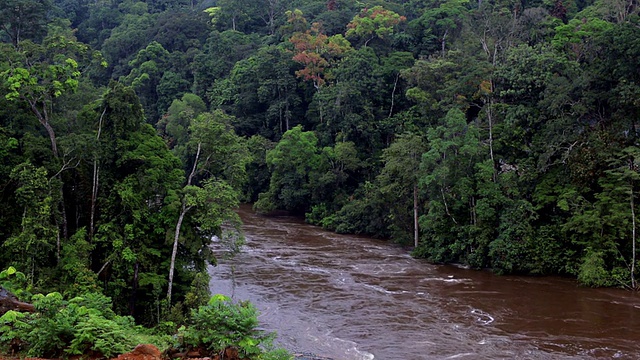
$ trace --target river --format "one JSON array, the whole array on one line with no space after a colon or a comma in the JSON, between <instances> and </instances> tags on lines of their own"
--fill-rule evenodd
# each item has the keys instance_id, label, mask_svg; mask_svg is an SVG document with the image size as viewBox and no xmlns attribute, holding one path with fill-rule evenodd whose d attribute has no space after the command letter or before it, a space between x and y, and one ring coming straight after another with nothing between
<instances>
[{"instance_id":1,"label":"river","mask_svg":"<svg viewBox=\"0 0 640 360\"><path fill-rule=\"evenodd\" d=\"M311 352L338 360L501 359L640 359L640 294L622 290L581 288L573 280L554 277L531 277L497 276L489 272L435 265L410 257L406 251L386 242L359 236L336 234L307 224L293 217L265 217L254 214L247 205L239 210L246 238L242 253L210 269L212 292L228 295L238 300L250 300L261 312L259 319L265 330L278 332L277 343L292 351Z\"/></svg>"}]
</instances>

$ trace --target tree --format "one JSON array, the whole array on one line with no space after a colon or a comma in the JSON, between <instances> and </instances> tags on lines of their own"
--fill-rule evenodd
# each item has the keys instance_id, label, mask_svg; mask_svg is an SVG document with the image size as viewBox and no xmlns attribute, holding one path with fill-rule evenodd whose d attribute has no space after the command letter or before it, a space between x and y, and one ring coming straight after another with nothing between
<instances>
[{"instance_id":1,"label":"tree","mask_svg":"<svg viewBox=\"0 0 640 360\"><path fill-rule=\"evenodd\" d=\"M477 196L474 178L476 174L484 169L483 178L487 178L487 169L490 180L493 172L491 165L476 169L482 161L482 150L478 130L473 123L467 124L464 112L452 107L438 125L429 128L427 135L428 147L422 158L420 184L425 189L427 204L426 214L420 219L421 225L429 239L419 251L426 250L429 257L436 261L453 261L462 260L473 263L473 266L481 267L486 259L484 257L491 234L481 237L473 234L477 228L479 215L486 221L494 217L495 211L489 200L480 201L481 196Z\"/></svg>"},{"instance_id":2,"label":"tree","mask_svg":"<svg viewBox=\"0 0 640 360\"><path fill-rule=\"evenodd\" d=\"M167 110L173 99L179 98L188 91L189 83L173 70L171 55L162 45L153 40L147 47L139 51L134 59L128 63L132 68L129 74L121 79L125 84L133 86L141 100L145 109L145 113L149 121L153 123L157 122L162 114Z\"/></svg>"},{"instance_id":3,"label":"tree","mask_svg":"<svg viewBox=\"0 0 640 360\"><path fill-rule=\"evenodd\" d=\"M261 48L256 54L246 59L238 61L232 69L227 82L228 86L227 90L230 95L227 106L229 112L237 117L234 125L238 133L245 136L250 136L258 134L273 140L278 140L284 132L290 129L295 118L304 115L301 106L302 101L294 73L297 66L291 58L290 53L281 47L270 46Z\"/></svg>"},{"instance_id":4,"label":"tree","mask_svg":"<svg viewBox=\"0 0 640 360\"><path fill-rule=\"evenodd\" d=\"M21 42L19 48L6 49L8 55L11 59L9 67L0 74L6 92L5 99L12 101L19 101L25 103L30 109L47 133L49 138L53 157L59 168L56 176L60 176L63 171L68 169L71 163L70 159L60 159L58 148L58 142L52 122L53 116L52 112L54 100L67 92L73 92L78 86L78 80L81 75L79 63L89 64L92 59L100 61L102 66L106 65L98 53L90 52L87 46L72 39L58 35L45 38L42 44L36 44L30 41ZM60 190L61 194L58 199L62 216L61 228L64 238L68 238L68 233L66 211L64 203L63 184L60 179Z\"/></svg>"},{"instance_id":5,"label":"tree","mask_svg":"<svg viewBox=\"0 0 640 360\"><path fill-rule=\"evenodd\" d=\"M57 179L49 179L46 169L42 167L37 168L29 163L25 163L15 167L11 174L11 180L17 184L16 195L18 204L21 208L22 214L20 229L3 244L4 251L15 255L11 263L29 270L29 278L32 284L36 281L40 267L46 265L55 247L55 243L59 244L59 231L52 220L56 202L54 189L52 189L51 181Z\"/></svg>"},{"instance_id":6,"label":"tree","mask_svg":"<svg viewBox=\"0 0 640 360\"><path fill-rule=\"evenodd\" d=\"M351 50L351 45L341 34L335 35L330 37L323 33L321 29L321 24L315 22L308 31L302 32L295 32L288 41L294 45L294 53L293 60L303 65L303 69L296 71L297 76L307 81L311 81L316 91L316 95L320 93L322 88L326 84L327 69L331 67L342 55ZM320 101L318 112L321 124L324 119L324 102Z\"/></svg>"},{"instance_id":7,"label":"tree","mask_svg":"<svg viewBox=\"0 0 640 360\"><path fill-rule=\"evenodd\" d=\"M358 171L362 168L363 164L359 157L355 143L348 141L339 141L332 147L328 146L323 148L321 152L321 160L317 170L312 173L309 180L311 191L312 205L309 212L305 214L306 221L310 223L320 225L326 228L335 229L336 212L349 201L349 197L356 188Z\"/></svg>"},{"instance_id":8,"label":"tree","mask_svg":"<svg viewBox=\"0 0 640 360\"><path fill-rule=\"evenodd\" d=\"M318 90L326 83L325 70L330 67L334 61L351 48L350 43L341 35L334 35L330 37L324 34L319 23L314 23L308 31L294 33L289 40L294 46L294 53L293 60L304 66L304 68L296 72L297 76L313 82L313 86Z\"/></svg>"},{"instance_id":9,"label":"tree","mask_svg":"<svg viewBox=\"0 0 640 360\"><path fill-rule=\"evenodd\" d=\"M316 135L312 132L302 130L302 126L298 125L286 132L273 150L267 153L266 161L272 174L268 191L259 195L259 199L254 206L259 212L269 212L276 209L281 209L294 212L303 213L308 209L311 202L311 193L310 178L312 173L318 169L321 159L317 145L318 141Z\"/></svg>"},{"instance_id":10,"label":"tree","mask_svg":"<svg viewBox=\"0 0 640 360\"><path fill-rule=\"evenodd\" d=\"M22 41L30 39L36 42L42 38L46 33L47 13L51 8L51 2L48 0L6 0L0 10L0 29L4 30L4 35L8 38L15 48L19 47Z\"/></svg>"},{"instance_id":11,"label":"tree","mask_svg":"<svg viewBox=\"0 0 640 360\"><path fill-rule=\"evenodd\" d=\"M213 234L221 236L222 224L228 222L237 227L239 223L239 219L233 210L239 204L239 190L246 178L245 166L248 161L246 146L230 127L232 119L219 110L212 113L202 113L194 119L189 128L191 134L189 148L195 150L195 154L191 153L185 163L193 163L185 184L182 189L181 202L178 219L175 228L169 273L167 300L171 302L174 277L174 272L183 222L188 214L193 213L192 226L197 227L200 237ZM194 248L201 253L208 253L208 243Z\"/></svg>"},{"instance_id":12,"label":"tree","mask_svg":"<svg viewBox=\"0 0 640 360\"><path fill-rule=\"evenodd\" d=\"M408 30L413 36L415 44L413 51L421 55L429 55L439 50L442 57L446 56L446 50L447 38L455 35L457 31L461 28L462 22L468 10L469 0L446 0L441 2L437 1L433 5L428 8L423 10L420 17L408 23Z\"/></svg>"},{"instance_id":13,"label":"tree","mask_svg":"<svg viewBox=\"0 0 640 360\"><path fill-rule=\"evenodd\" d=\"M282 0L261 0L256 4L258 9L260 9L259 16L267 27L269 35L273 35L276 33L277 25L277 18L285 14L285 7L287 4L287 2Z\"/></svg>"},{"instance_id":14,"label":"tree","mask_svg":"<svg viewBox=\"0 0 640 360\"><path fill-rule=\"evenodd\" d=\"M58 157L58 146L55 133L51 123L51 106L53 100L68 91L74 91L78 85L78 79L81 75L77 59L78 55L82 56L87 54L88 48L80 43L60 37L50 38L41 45L30 42L21 43L22 50L12 51L9 56L13 57L12 67L0 74L8 91L5 96L8 100L21 101L27 103L34 115L47 132L49 136L54 157Z\"/></svg>"},{"instance_id":15,"label":"tree","mask_svg":"<svg viewBox=\"0 0 640 360\"><path fill-rule=\"evenodd\" d=\"M102 114L102 129L97 153L101 168L96 214L96 230L92 242L95 249L92 253L92 269L105 279L105 292L114 298L118 311L135 315L140 320L149 321L155 313L155 306L166 285L166 273L171 252L166 245L166 239L171 233L170 226L175 223L177 212L171 205L179 192L184 178L181 160L173 155L155 129L145 122L142 107L133 89L112 81L97 107L96 113ZM194 257L194 264L200 260Z\"/></svg>"},{"instance_id":16,"label":"tree","mask_svg":"<svg viewBox=\"0 0 640 360\"><path fill-rule=\"evenodd\" d=\"M174 100L164 116L159 121L157 125L158 130L166 140L169 146L176 154L182 158L186 158L185 152L189 139L189 127L194 119L199 115L207 110L206 104L200 97L194 94L188 93L183 95L181 99Z\"/></svg>"},{"instance_id":17,"label":"tree","mask_svg":"<svg viewBox=\"0 0 640 360\"><path fill-rule=\"evenodd\" d=\"M407 80L409 89L406 92L407 98L416 103L415 111L421 115L421 118L433 122L437 121L440 117L444 116L449 108L460 100L465 101L464 95L466 92L459 88L461 85L458 79L463 77L461 62L455 61L450 58L431 57L427 59L423 59L417 60L411 68L406 69L401 72L401 76Z\"/></svg>"},{"instance_id":18,"label":"tree","mask_svg":"<svg viewBox=\"0 0 640 360\"><path fill-rule=\"evenodd\" d=\"M424 140L420 135L410 134L399 135L396 139L388 148L384 150L382 158L385 164L380 176L386 179L387 184L384 191L394 192L402 197L411 197L413 200L412 213L413 211L413 235L414 247L418 248L419 232L419 226L418 222L419 214L419 193L420 165L423 153L426 151Z\"/></svg>"},{"instance_id":19,"label":"tree","mask_svg":"<svg viewBox=\"0 0 640 360\"><path fill-rule=\"evenodd\" d=\"M609 168L599 180L602 191L595 194L595 199L592 203L584 197L574 193L562 198L560 205L565 210L572 210L571 216L565 224L565 229L576 243L580 244L583 249L583 254L577 275L580 282L589 286L604 286L623 285L634 290L638 286L636 278L637 246L636 232L637 222L636 215L637 209L636 190L640 177L638 171L638 158L640 154L634 145L621 150L615 158L609 160Z\"/></svg>"},{"instance_id":20,"label":"tree","mask_svg":"<svg viewBox=\"0 0 640 360\"><path fill-rule=\"evenodd\" d=\"M247 12L247 11L251 9L251 3L245 0L222 0L217 2L217 6L209 8L205 11L210 15L212 24L221 31L228 30L229 28L233 31L247 32L250 21L250 17Z\"/></svg>"},{"instance_id":21,"label":"tree","mask_svg":"<svg viewBox=\"0 0 640 360\"><path fill-rule=\"evenodd\" d=\"M636 188L640 179L640 149L634 146L630 146L622 150L621 158L614 161L612 169L607 171L608 178L602 179L603 194L620 204L621 209L613 208L611 214L606 217L611 222L620 224L620 239L627 251L628 247L624 243L624 239L629 239L631 249L630 264L628 265L629 271L630 288L634 289L638 288L636 277L637 232L636 203ZM626 213L628 219L621 219L613 220L619 216ZM628 211L622 211L626 204ZM630 227L630 229L624 230L625 227Z\"/></svg>"},{"instance_id":22,"label":"tree","mask_svg":"<svg viewBox=\"0 0 640 360\"><path fill-rule=\"evenodd\" d=\"M150 42L147 36L147 29L150 29L156 23L158 14L148 14L147 4L142 2L135 2L133 3L125 2L120 4L121 9L127 4L133 4L132 9L122 9L125 14L122 21L114 28L110 32L110 36L104 40L101 50L109 64L109 69L114 79L129 74L131 67L129 63L139 51L146 47Z\"/></svg>"},{"instance_id":23,"label":"tree","mask_svg":"<svg viewBox=\"0 0 640 360\"><path fill-rule=\"evenodd\" d=\"M193 65L194 81L193 79L194 93L204 99L209 99L209 103L214 104L212 108L219 108L232 96L226 94L226 87L223 86L223 80L229 73L234 66L236 62L252 55L259 47L259 38L253 34L244 34L238 31L231 30L221 32L215 31L211 32L199 54L195 55Z\"/></svg>"},{"instance_id":24,"label":"tree","mask_svg":"<svg viewBox=\"0 0 640 360\"><path fill-rule=\"evenodd\" d=\"M392 11L385 9L381 6L373 6L375 7L363 9L360 14L355 16L347 26L346 38L357 37L364 40L364 46L367 46L368 43L375 38L384 39L394 33L394 27L402 22L406 21L406 17L400 15Z\"/></svg>"},{"instance_id":25,"label":"tree","mask_svg":"<svg viewBox=\"0 0 640 360\"><path fill-rule=\"evenodd\" d=\"M570 19L569 23L561 25L555 28L556 33L551 43L555 49L564 50L576 61L580 61L592 51L590 39L596 35L604 32L612 28L612 24L606 21L594 18L582 20L578 19Z\"/></svg>"}]
</instances>

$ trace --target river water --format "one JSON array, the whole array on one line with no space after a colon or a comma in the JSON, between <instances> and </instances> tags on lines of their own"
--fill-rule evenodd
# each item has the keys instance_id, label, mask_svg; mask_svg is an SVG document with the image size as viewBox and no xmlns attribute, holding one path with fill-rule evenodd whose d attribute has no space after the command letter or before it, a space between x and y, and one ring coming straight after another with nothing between
<instances>
[{"instance_id":1,"label":"river water","mask_svg":"<svg viewBox=\"0 0 640 360\"><path fill-rule=\"evenodd\" d=\"M254 214L247 205L239 210L247 240L241 254L210 269L212 292L228 295L238 300L251 300L261 312L259 319L265 330L278 332L278 344L292 351L309 352L339 360L500 359L640 359L640 294L621 290L580 288L573 280L553 277L535 278L528 277L496 276L488 272L434 265L410 257L406 251L386 242L363 237L328 232L291 217L264 217Z\"/></svg>"}]
</instances>

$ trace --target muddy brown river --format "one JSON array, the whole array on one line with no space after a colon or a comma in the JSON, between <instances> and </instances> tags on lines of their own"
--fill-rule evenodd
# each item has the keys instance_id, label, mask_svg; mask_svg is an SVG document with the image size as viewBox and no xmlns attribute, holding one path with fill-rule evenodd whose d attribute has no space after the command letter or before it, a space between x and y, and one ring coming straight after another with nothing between
<instances>
[{"instance_id":1,"label":"muddy brown river","mask_svg":"<svg viewBox=\"0 0 640 360\"><path fill-rule=\"evenodd\" d=\"M451 266L438 266L410 257L406 251L386 242L363 237L334 234L291 217L263 217L255 214L246 206L240 209L247 241L241 254L210 269L212 292L226 294L238 300L251 300L261 312L260 320L265 330L278 332L277 343L292 351L311 352L338 360L374 359L385 360L462 359L640 359L640 294L622 290L580 288L573 280L553 277L537 278L493 275L489 272L468 270Z\"/></svg>"}]
</instances>

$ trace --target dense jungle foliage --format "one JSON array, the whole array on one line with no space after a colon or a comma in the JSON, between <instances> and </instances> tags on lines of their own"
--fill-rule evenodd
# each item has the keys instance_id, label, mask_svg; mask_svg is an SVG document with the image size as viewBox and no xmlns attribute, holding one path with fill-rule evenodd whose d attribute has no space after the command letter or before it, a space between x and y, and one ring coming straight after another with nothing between
<instances>
[{"instance_id":1,"label":"dense jungle foliage","mask_svg":"<svg viewBox=\"0 0 640 360\"><path fill-rule=\"evenodd\" d=\"M133 316L139 324L156 325L207 303L207 264L216 262L209 245L213 235L233 253L240 246L239 220L233 211L240 201L253 202L258 211L286 210L306 216L307 221L340 232L369 234L416 246L413 254L440 263L455 262L503 273L569 275L586 285L636 287L636 218L640 180L638 136L640 109L640 9L634 0L541 0L523 1L411 0L403 1L293 0L5 0L0 8L0 269L11 265L25 273L31 287L43 292L60 291L67 299L91 291L113 298L115 314Z\"/></svg>"}]
</instances>

